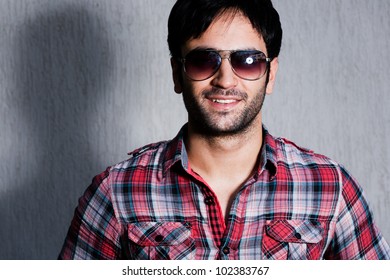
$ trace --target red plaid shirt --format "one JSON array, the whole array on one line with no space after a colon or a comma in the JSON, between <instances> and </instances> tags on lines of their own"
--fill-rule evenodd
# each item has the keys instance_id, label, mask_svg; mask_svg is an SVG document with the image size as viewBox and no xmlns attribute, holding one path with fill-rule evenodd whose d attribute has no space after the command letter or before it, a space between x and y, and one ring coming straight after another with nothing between
<instances>
[{"instance_id":1,"label":"red plaid shirt","mask_svg":"<svg viewBox=\"0 0 390 280\"><path fill-rule=\"evenodd\" d=\"M264 128L264 142L260 155L259 165L254 175L241 187L232 204L226 224L216 196L210 188L190 170L183 138L186 130L185 126L173 141L161 142L146 146L133 152L131 158L106 170L95 178L80 200L59 258L64 259L201 259L390 259L390 249L374 224L370 210L359 186L343 167L326 157L301 148L288 140L273 137Z\"/></svg>"}]
</instances>

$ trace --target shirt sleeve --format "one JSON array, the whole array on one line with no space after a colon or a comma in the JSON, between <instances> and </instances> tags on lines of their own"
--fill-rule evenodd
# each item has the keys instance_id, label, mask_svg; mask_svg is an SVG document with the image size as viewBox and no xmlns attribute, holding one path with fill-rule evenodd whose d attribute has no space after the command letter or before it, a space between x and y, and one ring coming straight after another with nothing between
<instances>
[{"instance_id":1,"label":"shirt sleeve","mask_svg":"<svg viewBox=\"0 0 390 280\"><path fill-rule=\"evenodd\" d=\"M110 197L110 190L108 182L109 168L107 170L94 178L91 184L80 199L69 229L62 249L59 255L58 259L116 259L120 258L121 247L120 242L121 226L115 216L114 211Z\"/></svg>"},{"instance_id":2,"label":"shirt sleeve","mask_svg":"<svg viewBox=\"0 0 390 280\"><path fill-rule=\"evenodd\" d=\"M346 259L350 260L359 259L390 259L390 249L374 222L373 217L361 188L355 179L351 177L349 173L343 168L341 168L341 173L342 191L339 206L339 213L336 225L335 234L326 258L331 259Z\"/></svg>"}]
</instances>

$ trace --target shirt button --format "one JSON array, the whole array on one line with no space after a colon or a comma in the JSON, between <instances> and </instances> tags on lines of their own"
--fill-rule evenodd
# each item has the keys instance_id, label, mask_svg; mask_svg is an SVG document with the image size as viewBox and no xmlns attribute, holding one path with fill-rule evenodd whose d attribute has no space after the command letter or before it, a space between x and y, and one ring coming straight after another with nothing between
<instances>
[{"instance_id":1,"label":"shirt button","mask_svg":"<svg viewBox=\"0 0 390 280\"><path fill-rule=\"evenodd\" d=\"M214 201L213 197L209 196L210 197L206 197L204 201L206 205L210 206L213 205L214 205Z\"/></svg>"},{"instance_id":2,"label":"shirt button","mask_svg":"<svg viewBox=\"0 0 390 280\"><path fill-rule=\"evenodd\" d=\"M228 247L224 247L222 250L223 254L228 255L230 252L230 248Z\"/></svg>"},{"instance_id":3,"label":"shirt button","mask_svg":"<svg viewBox=\"0 0 390 280\"><path fill-rule=\"evenodd\" d=\"M155 241L158 242L162 242L164 238L162 235L158 235L156 236L155 237Z\"/></svg>"},{"instance_id":4,"label":"shirt button","mask_svg":"<svg viewBox=\"0 0 390 280\"><path fill-rule=\"evenodd\" d=\"M297 232L296 231L295 236L297 239L301 239L301 234Z\"/></svg>"}]
</instances>

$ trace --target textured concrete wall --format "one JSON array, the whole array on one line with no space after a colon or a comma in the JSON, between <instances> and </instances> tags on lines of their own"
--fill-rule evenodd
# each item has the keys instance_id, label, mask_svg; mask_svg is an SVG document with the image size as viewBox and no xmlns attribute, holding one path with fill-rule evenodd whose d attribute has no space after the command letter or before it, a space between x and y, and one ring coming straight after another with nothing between
<instances>
[{"instance_id":1,"label":"textured concrete wall","mask_svg":"<svg viewBox=\"0 0 390 280\"><path fill-rule=\"evenodd\" d=\"M0 259L56 259L64 238L78 198L94 176L108 166L126 158L126 153L143 144L173 137L187 118L180 96L173 94L166 37L166 20L174 0L165 1L149 0L0 0L0 241ZM264 109L265 123L273 134L290 138L300 144L325 154L344 164L363 185L378 223L387 239L390 240L390 225L386 219L390 212L390 153L389 149L390 125L389 107L390 45L390 1L340 0L273 0L280 13L285 34L285 38L280 59L280 70L274 95L267 98Z\"/></svg>"}]
</instances>

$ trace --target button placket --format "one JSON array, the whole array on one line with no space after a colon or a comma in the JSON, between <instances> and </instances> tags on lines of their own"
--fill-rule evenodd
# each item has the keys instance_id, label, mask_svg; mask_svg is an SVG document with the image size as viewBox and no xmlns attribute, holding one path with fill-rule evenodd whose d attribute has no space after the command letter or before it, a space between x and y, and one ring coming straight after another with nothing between
<instances>
[{"instance_id":1,"label":"button placket","mask_svg":"<svg viewBox=\"0 0 390 280\"><path fill-rule=\"evenodd\" d=\"M213 235L214 245L215 243L216 248L220 248L221 244L221 240L226 227L225 224L223 217L222 212L218 203L217 199L212 192L209 187L208 188L207 185L203 187L204 198L203 201L206 207L209 221Z\"/></svg>"}]
</instances>

